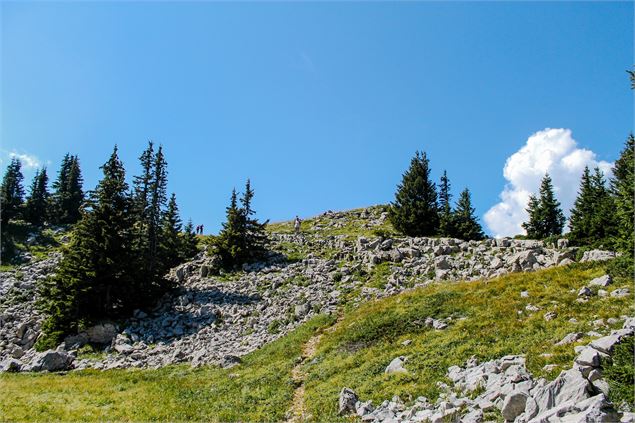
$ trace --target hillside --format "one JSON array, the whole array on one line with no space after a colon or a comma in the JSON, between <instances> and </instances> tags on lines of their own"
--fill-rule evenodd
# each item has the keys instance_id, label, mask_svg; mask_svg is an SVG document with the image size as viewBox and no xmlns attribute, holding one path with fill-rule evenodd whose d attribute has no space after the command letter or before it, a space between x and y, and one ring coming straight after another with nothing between
<instances>
[{"instance_id":1,"label":"hillside","mask_svg":"<svg viewBox=\"0 0 635 423\"><path fill-rule=\"evenodd\" d=\"M203 254L171 271L170 277L181 284L178 292L165 297L154 309L137 311L131 320L106 323L67 340L55 353L63 359L59 369L73 370L63 376L27 371L45 368L46 358L32 349L42 320L33 306L36 281L48 275L57 260L56 256L0 274L0 362L26 373L0 373L0 388L11 395L0 395L0 415L6 420L147 420L278 421L288 417L319 421L350 420L337 413L341 389L350 387L361 401L372 400L375 407L396 395L400 400L386 403L395 412L415 405L422 395L432 403L449 395L448 367L466 365L472 357L480 363L520 354L532 378L556 379L561 371L571 368L577 348L620 328L633 312L632 280L616 278L602 287L588 283L606 273L604 260L613 257L611 253L545 245L541 242L503 239L465 242L451 239L395 237L386 220L382 206L327 214L303 221L302 236L293 235L291 222L268 225L275 251L266 262L254 264L234 274L218 274L211 259ZM399 356L406 371L386 375L385 368ZM482 418L499 420L502 398ZM364 419L388 420L390 415L367 415ZM465 401L456 418L471 407Z\"/></svg>"}]
</instances>

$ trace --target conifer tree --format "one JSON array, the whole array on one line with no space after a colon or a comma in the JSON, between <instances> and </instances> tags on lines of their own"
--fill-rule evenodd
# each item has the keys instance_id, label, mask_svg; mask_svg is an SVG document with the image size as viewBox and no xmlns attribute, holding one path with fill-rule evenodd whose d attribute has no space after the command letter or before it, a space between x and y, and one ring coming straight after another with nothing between
<instances>
[{"instance_id":1,"label":"conifer tree","mask_svg":"<svg viewBox=\"0 0 635 423\"><path fill-rule=\"evenodd\" d=\"M526 231L529 238L542 239L555 235L560 235L564 226L565 218L560 206L559 201L555 198L552 181L549 174L545 174L541 182L539 200L531 196L527 211L529 214L529 221L522 225Z\"/></svg>"},{"instance_id":2,"label":"conifer tree","mask_svg":"<svg viewBox=\"0 0 635 423\"><path fill-rule=\"evenodd\" d=\"M425 153L416 152L411 161L409 169L404 174L395 195L395 201L390 205L389 218L395 229L409 236L429 236L437 233L439 226L439 219L436 186L430 179L429 161Z\"/></svg>"},{"instance_id":3,"label":"conifer tree","mask_svg":"<svg viewBox=\"0 0 635 423\"><path fill-rule=\"evenodd\" d=\"M526 210L528 214L529 218L527 222L522 223L522 226L525 230L529 238L539 238L543 232L542 223L540 220L540 204L538 198L533 194L531 194L528 201L528 206Z\"/></svg>"},{"instance_id":4,"label":"conifer tree","mask_svg":"<svg viewBox=\"0 0 635 423\"><path fill-rule=\"evenodd\" d=\"M9 220L21 217L22 209L24 198L23 177L21 170L21 163L19 159L13 158L8 166L0 186L0 218L3 229L8 224Z\"/></svg>"},{"instance_id":5,"label":"conifer tree","mask_svg":"<svg viewBox=\"0 0 635 423\"><path fill-rule=\"evenodd\" d=\"M49 195L47 186L48 182L48 178L46 168L37 171L30 188L30 193L25 205L25 217L28 222L34 225L39 226L43 225L47 218Z\"/></svg>"},{"instance_id":6,"label":"conifer tree","mask_svg":"<svg viewBox=\"0 0 635 423\"><path fill-rule=\"evenodd\" d=\"M450 193L450 184L449 179L447 176L447 172L444 170L443 174L440 180L439 189L439 235L447 237L453 237L457 236L453 219L454 217L450 203L452 195Z\"/></svg>"},{"instance_id":7,"label":"conifer tree","mask_svg":"<svg viewBox=\"0 0 635 423\"><path fill-rule=\"evenodd\" d=\"M635 210L634 206L635 190L635 138L631 133L627 140L619 158L615 163L613 171L613 176L611 180L611 192L614 198L616 219L618 226L618 245L620 249L632 255L635 244ZM631 74L631 80L633 81L633 74Z\"/></svg>"},{"instance_id":8,"label":"conifer tree","mask_svg":"<svg viewBox=\"0 0 635 423\"><path fill-rule=\"evenodd\" d=\"M58 175L52 186L53 190L50 214L54 223L67 224L72 224L77 222L80 217L80 209L84 199L83 186L83 181L78 157L67 153L63 158Z\"/></svg>"},{"instance_id":9,"label":"conifer tree","mask_svg":"<svg viewBox=\"0 0 635 423\"><path fill-rule=\"evenodd\" d=\"M160 262L161 274L173 267L179 264L183 255L181 250L182 248L182 240L180 234L182 230L182 225L176 200L176 195L172 193L165 212L162 218L162 223L160 233Z\"/></svg>"},{"instance_id":10,"label":"conifer tree","mask_svg":"<svg viewBox=\"0 0 635 423\"><path fill-rule=\"evenodd\" d=\"M245 187L245 191L241 200L243 217L245 228L245 240L244 244L246 249L246 257L248 261L252 261L257 260L263 257L267 250L268 244L268 238L265 229L267 222L261 223L254 217L255 212L252 208L251 203L255 192L251 188L250 180L248 179Z\"/></svg>"},{"instance_id":11,"label":"conifer tree","mask_svg":"<svg viewBox=\"0 0 635 423\"><path fill-rule=\"evenodd\" d=\"M79 220L81 215L80 210L84 199L83 184L83 180L78 156L76 155L71 158L70 172L69 170L67 193L66 203L64 204L65 214L65 223L74 224Z\"/></svg>"},{"instance_id":12,"label":"conifer tree","mask_svg":"<svg viewBox=\"0 0 635 423\"><path fill-rule=\"evenodd\" d=\"M219 234L214 241L214 245L213 252L219 255L224 268L230 269L241 263L246 259L245 250L245 225L244 214L238 206L238 202L236 190L234 188L231 195L230 204L226 209L226 221L222 224L222 228Z\"/></svg>"},{"instance_id":13,"label":"conifer tree","mask_svg":"<svg viewBox=\"0 0 635 423\"><path fill-rule=\"evenodd\" d=\"M180 258L182 262L190 258L195 256L198 252L198 240L194 230L194 227L191 218L186 225L182 234L181 245L181 253Z\"/></svg>"},{"instance_id":14,"label":"conifer tree","mask_svg":"<svg viewBox=\"0 0 635 423\"><path fill-rule=\"evenodd\" d=\"M110 158L101 168L104 176L87 202L87 206L73 232L70 244L66 250L58 269L50 283L42 287L43 309L49 316L43 327L45 332L55 341L62 336L78 329L82 324L106 317L110 318L123 316L146 297L136 289L132 268L135 264L132 259L131 240L132 221L131 216L132 203L125 178L125 171L119 159L116 146Z\"/></svg>"},{"instance_id":15,"label":"conifer tree","mask_svg":"<svg viewBox=\"0 0 635 423\"><path fill-rule=\"evenodd\" d=\"M581 179L579 191L572 210L569 225L570 229L569 238L578 245L610 245L617 229L614 215L615 211L615 206L607 188L603 173L596 167L592 175L586 166Z\"/></svg>"},{"instance_id":16,"label":"conifer tree","mask_svg":"<svg viewBox=\"0 0 635 423\"><path fill-rule=\"evenodd\" d=\"M161 268L158 264L158 251L160 240L160 227L163 210L167 199L166 195L167 191L167 165L163 153L162 146L160 146L154 158L152 178L149 187L149 206L147 218L148 226L148 256L147 254L149 276L153 279L161 276Z\"/></svg>"},{"instance_id":17,"label":"conifer tree","mask_svg":"<svg viewBox=\"0 0 635 423\"><path fill-rule=\"evenodd\" d=\"M464 240L481 240L485 237L482 228L475 215L475 209L472 207L470 191L466 188L461 193L454 212L453 215L453 219L455 227L455 236Z\"/></svg>"}]
</instances>

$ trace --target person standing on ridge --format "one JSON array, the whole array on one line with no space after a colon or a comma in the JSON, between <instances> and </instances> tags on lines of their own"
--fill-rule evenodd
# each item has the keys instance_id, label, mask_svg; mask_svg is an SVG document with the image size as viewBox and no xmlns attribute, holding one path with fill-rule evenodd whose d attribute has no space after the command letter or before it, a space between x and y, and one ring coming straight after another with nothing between
<instances>
[{"instance_id":1,"label":"person standing on ridge","mask_svg":"<svg viewBox=\"0 0 635 423\"><path fill-rule=\"evenodd\" d=\"M296 216L294 222L294 224L295 234L298 235L300 234L301 221L297 215Z\"/></svg>"}]
</instances>

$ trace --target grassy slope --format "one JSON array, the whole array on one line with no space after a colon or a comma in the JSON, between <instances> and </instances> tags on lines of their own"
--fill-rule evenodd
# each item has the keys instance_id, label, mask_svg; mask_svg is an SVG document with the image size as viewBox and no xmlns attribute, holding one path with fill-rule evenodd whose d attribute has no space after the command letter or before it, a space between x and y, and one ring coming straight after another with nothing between
<instances>
[{"instance_id":1,"label":"grassy slope","mask_svg":"<svg viewBox=\"0 0 635 423\"><path fill-rule=\"evenodd\" d=\"M193 369L186 365L168 367L156 370L124 370L71 372L63 376L55 374L0 374L0 421L49 421L53 420L76 421L112 420L117 421L180 421L187 420L210 421L279 421L283 419L292 399L294 388L291 372L305 342L317 331L331 324L335 318L328 316L318 316L289 335L243 358L243 363L231 369L223 369L209 366Z\"/></svg>"},{"instance_id":2,"label":"grassy slope","mask_svg":"<svg viewBox=\"0 0 635 423\"><path fill-rule=\"evenodd\" d=\"M349 214L346 220L342 219L342 226L333 225L334 220L328 215L324 216L320 215L303 220L301 224L301 232L304 234L318 234L323 237L344 235L349 239L354 239L360 236L365 236L370 237L377 236L378 230L386 235L396 234L392 226L388 220L379 225L370 227L367 225L368 219L354 218L351 213L359 212L364 209L354 209L344 213ZM293 220L283 222L269 223L266 228L270 233L290 234L294 233L294 225ZM371 209L373 213L380 213L387 210L386 206L373 206Z\"/></svg>"},{"instance_id":3,"label":"grassy slope","mask_svg":"<svg viewBox=\"0 0 635 423\"><path fill-rule=\"evenodd\" d=\"M584 338L574 345L558 346L553 345L571 331L585 332L593 329L591 322L596 319L614 317L633 312L633 298L593 297L586 303L576 302L578 289L591 279L605 273L601 263L558 268L532 273L509 275L495 280L434 285L405 294L365 304L349 314L337 325L337 329L323 336L315 361L306 365L308 410L320 421L335 421L338 392L345 386L354 389L363 400L372 399L376 404L397 394L405 401L411 401L421 394L435 400L438 394L437 381L444 381L447 368L452 365L462 365L473 354L483 361L509 354L526 354L528 369L536 375L554 378L562 368L570 368L574 355L573 346L589 342L590 338ZM410 357L405 367L411 371L410 375L384 375L384 369L392 359L401 355ZM466 317L455 321L443 332L424 327L423 322L428 315L437 318ZM544 365L553 363L561 366L548 374L542 370ZM559 313L553 321L545 321L543 317L548 310ZM524 309L530 303L542 309L531 314ZM522 298L519 293L524 290L529 291L529 298ZM615 286L630 285L629 281L621 280ZM413 340L409 347L400 344L407 339ZM570 323L571 318L577 319L579 323ZM554 354L547 358L542 353Z\"/></svg>"},{"instance_id":4,"label":"grassy slope","mask_svg":"<svg viewBox=\"0 0 635 423\"><path fill-rule=\"evenodd\" d=\"M2 265L0 265L0 271L7 271L13 269L18 263L14 263L16 256L22 253L28 252L37 260L46 258L48 254L58 249L61 245L61 241L62 237L68 234L68 230L61 227L60 231L56 232L49 228L41 229L22 221L11 221L2 236L10 237L13 244L13 250L7 252L7 256L2 258ZM32 234L36 235L30 244L29 239Z\"/></svg>"}]
</instances>

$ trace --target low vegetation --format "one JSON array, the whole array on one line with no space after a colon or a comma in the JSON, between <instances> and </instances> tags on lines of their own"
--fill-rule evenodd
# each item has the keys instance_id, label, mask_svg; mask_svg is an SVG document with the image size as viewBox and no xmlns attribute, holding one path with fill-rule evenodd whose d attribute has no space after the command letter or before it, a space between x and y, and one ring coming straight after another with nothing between
<instances>
[{"instance_id":1,"label":"low vegetation","mask_svg":"<svg viewBox=\"0 0 635 423\"><path fill-rule=\"evenodd\" d=\"M55 374L0 374L0 421L185 421L283 421L293 396L294 388L291 372L304 344L317 332L333 323L335 317L322 315L305 324L292 333L244 357L242 364L230 369L207 366L193 370L189 365L171 366L155 370L121 370L72 372L62 376Z\"/></svg>"},{"instance_id":2,"label":"low vegetation","mask_svg":"<svg viewBox=\"0 0 635 423\"><path fill-rule=\"evenodd\" d=\"M337 395L344 386L352 388L365 400L372 399L376 404L397 394L405 401L411 401L422 395L434 400L440 393L437 382L444 381L448 366L462 365L473 355L484 361L510 354L527 354L527 368L535 375L552 379L562 370L571 366L574 355L573 346L588 343L592 338L585 337L575 344L555 346L568 333L603 329L593 327L592 321L632 313L633 297L619 298L594 296L587 302L578 302L577 292L585 283L606 272L603 264L578 264L534 273L514 274L486 281L435 284L400 295L364 304L343 318L335 331L323 335L315 360L306 365L306 393L309 410L318 421L337 421ZM409 357L406 366L410 375L385 375L384 370L392 359L401 355ZM425 318L450 319L448 329L438 331L425 326ZM543 316L548 312L556 312L557 318L547 321ZM628 279L617 279L615 286L631 284ZM557 365L552 371L542 370L547 363ZM532 312L525 309L529 304L538 307L540 311ZM528 291L529 297L521 297L521 291ZM412 340L406 347L402 343L406 340Z\"/></svg>"}]
</instances>

